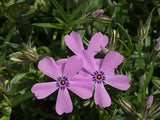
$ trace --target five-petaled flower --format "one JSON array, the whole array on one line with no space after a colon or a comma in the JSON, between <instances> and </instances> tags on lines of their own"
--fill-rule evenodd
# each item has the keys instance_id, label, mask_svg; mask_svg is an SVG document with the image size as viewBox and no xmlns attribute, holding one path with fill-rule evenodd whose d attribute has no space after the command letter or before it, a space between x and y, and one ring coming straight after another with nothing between
<instances>
[{"instance_id":1,"label":"five-petaled flower","mask_svg":"<svg viewBox=\"0 0 160 120\"><path fill-rule=\"evenodd\" d=\"M56 80L56 82L52 82L38 83L33 86L31 90L35 95L37 99L42 99L48 96L54 92L59 88L56 104L56 112L59 114L67 113L71 112L73 108L70 96L68 92L68 88L70 90L82 98L85 99L92 97L92 92L94 88L93 84L94 82L95 88L94 98L95 104L99 105L101 108L105 107L109 107L111 104L111 99L104 86L106 84L121 90L127 90L130 86L129 81L130 83L130 78L125 75L115 75L114 70L120 65L123 60L123 56L117 52L112 51L107 54L104 59L95 59L94 56L99 52L107 45L108 41L108 37L99 32L99 33L94 34L89 43L87 50L85 50L82 42L81 37L78 33L72 31L70 34L65 36L65 41L68 47L76 54L68 59L61 59L55 62L53 58L49 57L45 57L39 62L38 66L39 70L48 76Z\"/></svg>"},{"instance_id":2,"label":"five-petaled flower","mask_svg":"<svg viewBox=\"0 0 160 120\"><path fill-rule=\"evenodd\" d=\"M83 66L85 70L82 72L81 70L80 74L87 75L85 76L89 78L87 79L91 79L91 77L95 85L95 89L94 98L95 104L98 104L101 108L105 107L109 107L111 105L111 101L110 97L107 92L104 86L104 84L106 84L121 90L126 90L130 87L129 80L130 82L130 78L128 76L124 75L115 75L114 71L120 64L123 60L123 56L118 53L119 52L114 52L112 51L107 54L104 59L94 59L94 57L88 52L90 51L83 51L83 55L82 58L84 59L83 62L84 65Z\"/></svg>"},{"instance_id":3,"label":"five-petaled flower","mask_svg":"<svg viewBox=\"0 0 160 120\"><path fill-rule=\"evenodd\" d=\"M48 96L54 92L58 89L59 89L56 103L56 112L60 115L64 113L68 113L72 111L73 108L70 96L68 90L69 89L70 90L80 97L84 99L88 99L88 98L92 97L93 87L92 83L85 77L82 75L78 75L77 73L82 69L83 65L82 60L76 56L73 56L68 59L65 63L61 64L55 62L53 58L47 56L40 61L38 65L39 70L48 76L56 80L55 82L52 82L38 83L33 86L31 90L35 95L37 99L42 99ZM78 60L78 65L77 63Z\"/></svg>"},{"instance_id":4,"label":"five-petaled flower","mask_svg":"<svg viewBox=\"0 0 160 120\"><path fill-rule=\"evenodd\" d=\"M108 37L105 35L104 35L100 32L96 33L92 36L92 37L89 43L88 47L86 51L89 51L91 55L92 53L93 57L95 55L103 49L101 48L103 48L107 45L108 41ZM77 32L72 31L70 34L71 35L67 35L64 37L66 45L77 55L79 55L83 54L84 47L82 42L81 37Z\"/></svg>"}]
</instances>

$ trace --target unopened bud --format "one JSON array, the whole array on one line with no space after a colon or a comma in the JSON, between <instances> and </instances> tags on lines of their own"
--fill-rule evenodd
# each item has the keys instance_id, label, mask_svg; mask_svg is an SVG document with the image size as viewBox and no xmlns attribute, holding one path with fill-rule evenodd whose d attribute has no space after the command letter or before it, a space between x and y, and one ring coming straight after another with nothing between
<instances>
[{"instance_id":1,"label":"unopened bud","mask_svg":"<svg viewBox=\"0 0 160 120\"><path fill-rule=\"evenodd\" d=\"M38 56L36 52L35 53L25 52L24 51L24 55L30 60L34 62L36 62L38 60Z\"/></svg>"},{"instance_id":2,"label":"unopened bud","mask_svg":"<svg viewBox=\"0 0 160 120\"><path fill-rule=\"evenodd\" d=\"M24 54L28 59L29 60L35 62L38 60L38 55L36 51L36 48L35 47L33 48L30 47L25 44L23 45L25 49L23 52Z\"/></svg>"},{"instance_id":3,"label":"unopened bud","mask_svg":"<svg viewBox=\"0 0 160 120\"><path fill-rule=\"evenodd\" d=\"M114 50L116 48L117 42L117 34L116 30L112 30L114 31L112 33L108 44L107 47L109 50Z\"/></svg>"},{"instance_id":4,"label":"unopened bud","mask_svg":"<svg viewBox=\"0 0 160 120\"><path fill-rule=\"evenodd\" d=\"M104 13L104 10L102 9L101 9L94 11L92 14L92 16L96 17L99 16Z\"/></svg>"},{"instance_id":5,"label":"unopened bud","mask_svg":"<svg viewBox=\"0 0 160 120\"><path fill-rule=\"evenodd\" d=\"M26 57L24 56L14 56L9 59L11 60L18 63L28 63L28 61Z\"/></svg>"},{"instance_id":6,"label":"unopened bud","mask_svg":"<svg viewBox=\"0 0 160 120\"><path fill-rule=\"evenodd\" d=\"M152 105L151 109L150 107L149 116L151 116L152 117L160 112L160 104L159 103L157 104Z\"/></svg>"},{"instance_id":7,"label":"unopened bud","mask_svg":"<svg viewBox=\"0 0 160 120\"><path fill-rule=\"evenodd\" d=\"M140 40L141 43L146 37L148 32L148 25L146 24L142 25L144 24L141 24L139 29L138 32L138 36Z\"/></svg>"},{"instance_id":8,"label":"unopened bud","mask_svg":"<svg viewBox=\"0 0 160 120\"><path fill-rule=\"evenodd\" d=\"M160 80L152 80L153 84L160 90Z\"/></svg>"},{"instance_id":9,"label":"unopened bud","mask_svg":"<svg viewBox=\"0 0 160 120\"><path fill-rule=\"evenodd\" d=\"M146 103L147 108L148 110L151 106L153 101L153 95L150 95L147 100Z\"/></svg>"},{"instance_id":10,"label":"unopened bud","mask_svg":"<svg viewBox=\"0 0 160 120\"><path fill-rule=\"evenodd\" d=\"M99 22L107 24L108 22L108 24L112 22L112 18L111 18L107 16L99 16L98 19Z\"/></svg>"},{"instance_id":11,"label":"unopened bud","mask_svg":"<svg viewBox=\"0 0 160 120\"><path fill-rule=\"evenodd\" d=\"M121 97L118 101L119 105L127 112L131 113L135 113L135 111L130 103L126 100L122 98Z\"/></svg>"}]
</instances>

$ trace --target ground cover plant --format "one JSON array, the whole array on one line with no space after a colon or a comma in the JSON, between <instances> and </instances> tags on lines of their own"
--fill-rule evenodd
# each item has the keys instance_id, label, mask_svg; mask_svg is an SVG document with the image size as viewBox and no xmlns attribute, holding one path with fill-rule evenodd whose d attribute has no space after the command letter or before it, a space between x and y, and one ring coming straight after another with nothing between
<instances>
[{"instance_id":1,"label":"ground cover plant","mask_svg":"<svg viewBox=\"0 0 160 120\"><path fill-rule=\"evenodd\" d=\"M160 120L160 115L160 49L160 0L33 0L2 0L0 3L0 120L78 120Z\"/></svg>"}]
</instances>

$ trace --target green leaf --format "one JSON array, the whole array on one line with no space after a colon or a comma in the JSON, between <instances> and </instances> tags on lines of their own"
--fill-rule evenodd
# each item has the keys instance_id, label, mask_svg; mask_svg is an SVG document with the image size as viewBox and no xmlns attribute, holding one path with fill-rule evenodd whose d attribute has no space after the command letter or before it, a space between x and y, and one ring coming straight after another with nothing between
<instances>
[{"instance_id":1,"label":"green leaf","mask_svg":"<svg viewBox=\"0 0 160 120\"><path fill-rule=\"evenodd\" d=\"M138 58L135 60L135 63L134 67L137 68L145 68L145 62L143 58Z\"/></svg>"},{"instance_id":2,"label":"green leaf","mask_svg":"<svg viewBox=\"0 0 160 120\"><path fill-rule=\"evenodd\" d=\"M127 45L121 40L120 39L117 41L121 42L121 43L127 50L130 55L131 53L131 52Z\"/></svg>"},{"instance_id":3,"label":"green leaf","mask_svg":"<svg viewBox=\"0 0 160 120\"><path fill-rule=\"evenodd\" d=\"M12 36L16 30L16 26L14 26L9 32L5 38L5 42L9 42Z\"/></svg>"},{"instance_id":4,"label":"green leaf","mask_svg":"<svg viewBox=\"0 0 160 120\"><path fill-rule=\"evenodd\" d=\"M133 44L129 34L128 33L122 25L116 22L116 26L117 24L118 26L122 32L124 32L126 36L126 38L128 41L128 45L130 50L132 51L133 47Z\"/></svg>"},{"instance_id":5,"label":"green leaf","mask_svg":"<svg viewBox=\"0 0 160 120\"><path fill-rule=\"evenodd\" d=\"M87 19L82 18L72 21L71 26L79 24L87 23L93 21L92 19Z\"/></svg>"},{"instance_id":6,"label":"green leaf","mask_svg":"<svg viewBox=\"0 0 160 120\"><path fill-rule=\"evenodd\" d=\"M71 22L83 9L84 11L84 9L89 2L91 0L87 0L84 4L80 5L77 9L73 11L69 18L69 22Z\"/></svg>"},{"instance_id":7,"label":"green leaf","mask_svg":"<svg viewBox=\"0 0 160 120\"><path fill-rule=\"evenodd\" d=\"M35 95L30 91L28 91L23 94L19 94L15 97L13 98L11 102L12 102L13 106L15 106L20 103L28 99L33 97Z\"/></svg>"},{"instance_id":8,"label":"green leaf","mask_svg":"<svg viewBox=\"0 0 160 120\"><path fill-rule=\"evenodd\" d=\"M3 95L4 99L5 99L9 106L13 106L12 105L8 97L4 94Z\"/></svg>"},{"instance_id":9,"label":"green leaf","mask_svg":"<svg viewBox=\"0 0 160 120\"><path fill-rule=\"evenodd\" d=\"M139 57L141 57L142 50L144 45L144 43L138 43L140 44L135 44L135 46L137 50Z\"/></svg>"},{"instance_id":10,"label":"green leaf","mask_svg":"<svg viewBox=\"0 0 160 120\"><path fill-rule=\"evenodd\" d=\"M155 9L156 8L153 8L148 17L146 23L148 27L147 28L147 35L150 27L150 26L152 18L152 15Z\"/></svg>"},{"instance_id":11,"label":"green leaf","mask_svg":"<svg viewBox=\"0 0 160 120\"><path fill-rule=\"evenodd\" d=\"M0 40L6 40L4 38L0 36Z\"/></svg>"},{"instance_id":12,"label":"green leaf","mask_svg":"<svg viewBox=\"0 0 160 120\"><path fill-rule=\"evenodd\" d=\"M68 15L67 14L61 6L56 0L51 0L53 4L57 10L58 12L61 16L67 23L68 20Z\"/></svg>"},{"instance_id":13,"label":"green leaf","mask_svg":"<svg viewBox=\"0 0 160 120\"><path fill-rule=\"evenodd\" d=\"M62 25L66 24L64 22L64 21L57 17L54 18Z\"/></svg>"},{"instance_id":14,"label":"green leaf","mask_svg":"<svg viewBox=\"0 0 160 120\"><path fill-rule=\"evenodd\" d=\"M55 23L33 23L32 25L40 27L45 27L52 28L63 29L63 26L61 24Z\"/></svg>"},{"instance_id":15,"label":"green leaf","mask_svg":"<svg viewBox=\"0 0 160 120\"><path fill-rule=\"evenodd\" d=\"M150 67L150 69L146 77L146 81L145 79L142 89L142 100L144 104L145 102L146 90L149 84L149 83L151 80L153 74L154 68L155 63L158 57L155 57Z\"/></svg>"},{"instance_id":16,"label":"green leaf","mask_svg":"<svg viewBox=\"0 0 160 120\"><path fill-rule=\"evenodd\" d=\"M0 118L0 120L10 120L10 116L4 116Z\"/></svg>"},{"instance_id":17,"label":"green leaf","mask_svg":"<svg viewBox=\"0 0 160 120\"><path fill-rule=\"evenodd\" d=\"M12 85L7 93L9 95L13 95L18 93L22 93L22 92L26 91L27 88L31 86L33 86L34 82L30 80L24 80L26 81L17 82L17 83Z\"/></svg>"},{"instance_id":18,"label":"green leaf","mask_svg":"<svg viewBox=\"0 0 160 120\"><path fill-rule=\"evenodd\" d=\"M11 83L11 86L23 78L27 73L18 73L20 74L16 74L16 76L14 76L11 80L10 85Z\"/></svg>"}]
</instances>

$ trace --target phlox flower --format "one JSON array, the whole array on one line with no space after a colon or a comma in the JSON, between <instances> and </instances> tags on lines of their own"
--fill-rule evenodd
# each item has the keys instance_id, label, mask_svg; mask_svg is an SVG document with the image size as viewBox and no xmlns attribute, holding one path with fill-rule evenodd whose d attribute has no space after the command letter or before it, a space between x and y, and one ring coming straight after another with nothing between
<instances>
[{"instance_id":1,"label":"phlox flower","mask_svg":"<svg viewBox=\"0 0 160 120\"><path fill-rule=\"evenodd\" d=\"M107 45L108 41L108 37L105 35L104 35L100 32L96 33L92 36L92 37L90 41L87 49L85 50L88 51L89 51L92 56L93 54L93 56L97 54L97 53L101 51L101 49L105 47ZM71 35L66 35L64 38L66 44L76 55L80 55L83 54L84 47L82 41L81 37L77 32L73 31L69 34Z\"/></svg>"},{"instance_id":2,"label":"phlox flower","mask_svg":"<svg viewBox=\"0 0 160 120\"><path fill-rule=\"evenodd\" d=\"M81 71L80 74L85 75L88 79L92 79L95 85L95 89L94 98L95 104L97 104L102 108L109 107L111 104L111 100L109 95L104 86L106 84L116 88L120 90L126 90L130 87L129 80L130 82L130 78L128 76L124 75L115 75L114 70L120 65L123 60L123 56L118 53L119 52L114 52L112 51L107 54L104 58L105 59L94 59L94 57L87 51L83 51L83 57L82 55L83 61L83 68L86 70Z\"/></svg>"},{"instance_id":3,"label":"phlox flower","mask_svg":"<svg viewBox=\"0 0 160 120\"><path fill-rule=\"evenodd\" d=\"M45 98L54 92L58 89L58 93L57 97L56 104L55 108L57 113L60 115L64 113L68 113L72 111L73 108L71 99L69 94L68 89L80 97L84 99L88 99L88 98L92 97L93 86L91 82L85 77L77 74L82 68L83 66L82 60L78 57L77 56L73 56L66 60L66 62L60 65L58 64L60 63L55 62L53 58L46 56L48 57L43 58L38 64L38 66L39 70L48 76L52 78L57 81L50 82L38 83L34 85L31 89L31 90L35 95L37 99L41 99Z\"/></svg>"}]
</instances>

